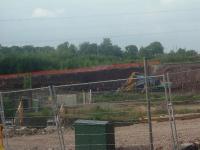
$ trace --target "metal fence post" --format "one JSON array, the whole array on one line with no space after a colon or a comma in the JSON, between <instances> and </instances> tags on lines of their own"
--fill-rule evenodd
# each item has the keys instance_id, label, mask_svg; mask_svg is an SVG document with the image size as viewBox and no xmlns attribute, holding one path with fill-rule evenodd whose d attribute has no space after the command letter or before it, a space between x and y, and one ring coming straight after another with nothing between
<instances>
[{"instance_id":1,"label":"metal fence post","mask_svg":"<svg viewBox=\"0 0 200 150\"><path fill-rule=\"evenodd\" d=\"M151 112L151 101L149 95L149 87L148 72L148 67L147 60L148 59L144 58L144 66L145 82L146 97L147 103L147 107L148 111L147 109L148 114L146 115L148 115L148 119L149 133L150 149L150 150L154 150L153 137L152 127Z\"/></svg>"},{"instance_id":2,"label":"metal fence post","mask_svg":"<svg viewBox=\"0 0 200 150\"><path fill-rule=\"evenodd\" d=\"M49 86L50 96L53 103L52 106L54 114L56 124L58 136L59 137L59 141L61 150L66 150L64 139L63 133L60 121L60 118L58 105L57 98L55 90L53 86Z\"/></svg>"},{"instance_id":3,"label":"metal fence post","mask_svg":"<svg viewBox=\"0 0 200 150\"><path fill-rule=\"evenodd\" d=\"M0 91L0 110L1 120L4 128L5 140L5 149L8 150L9 150L8 137L8 132L7 127L5 121L4 107L2 94Z\"/></svg>"},{"instance_id":4,"label":"metal fence post","mask_svg":"<svg viewBox=\"0 0 200 150\"><path fill-rule=\"evenodd\" d=\"M168 84L170 84L166 81L166 77L167 76L163 75L163 79L165 92L165 97L167 108L168 113L169 117L169 122L171 130L171 135L173 147L173 150L176 150L176 145L174 135L174 133L172 121L172 115L170 109L169 95L168 90Z\"/></svg>"},{"instance_id":5,"label":"metal fence post","mask_svg":"<svg viewBox=\"0 0 200 150\"><path fill-rule=\"evenodd\" d=\"M90 88L89 93L89 104L93 103L92 102L92 90Z\"/></svg>"},{"instance_id":6,"label":"metal fence post","mask_svg":"<svg viewBox=\"0 0 200 150\"><path fill-rule=\"evenodd\" d=\"M176 149L180 150L178 149L180 149L179 144L179 142L177 132L176 124L174 112L174 108L172 102L172 98L171 85L169 85L170 81L169 73L167 73L167 79L168 85L169 95L169 99L171 106L171 112L173 123L174 136L175 142L176 146L175 144Z\"/></svg>"},{"instance_id":7,"label":"metal fence post","mask_svg":"<svg viewBox=\"0 0 200 150\"><path fill-rule=\"evenodd\" d=\"M83 103L84 104L86 104L86 98L85 93L86 92L82 91Z\"/></svg>"}]
</instances>

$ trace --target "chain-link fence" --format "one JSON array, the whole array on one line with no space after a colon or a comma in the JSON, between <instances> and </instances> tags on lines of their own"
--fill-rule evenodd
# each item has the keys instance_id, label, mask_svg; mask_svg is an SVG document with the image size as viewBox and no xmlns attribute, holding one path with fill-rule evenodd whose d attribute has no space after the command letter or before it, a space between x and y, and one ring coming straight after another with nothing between
<instances>
[{"instance_id":1,"label":"chain-link fence","mask_svg":"<svg viewBox=\"0 0 200 150\"><path fill-rule=\"evenodd\" d=\"M63 125L66 129L64 133L64 137L66 142L71 144L66 147L73 149L75 148L75 134L73 125L75 120L79 119L92 120L106 120L115 125L115 145L117 149L149 149L149 135L147 114L145 86L145 81L143 76L137 76L137 78L131 77L128 79L123 79L107 81L102 81L90 83L77 84L58 86L54 87L57 98L58 103L60 104L60 108L65 108L65 113L62 115ZM167 111L164 86L163 76L153 76L148 78L149 84L149 92L150 98L152 102L152 114L156 117L160 115L166 115ZM167 144L165 136L170 137L170 130L168 123L165 134L162 138L157 132L153 132L155 139L155 147L166 146L170 147L171 140L169 140ZM88 136L94 136L89 134ZM100 145L102 143L97 143Z\"/></svg>"},{"instance_id":2,"label":"chain-link fence","mask_svg":"<svg viewBox=\"0 0 200 150\"><path fill-rule=\"evenodd\" d=\"M1 117L5 127L4 131L5 139L5 145L6 149L11 150L22 150L37 149L42 150L52 148L56 149L60 149L60 143L57 132L58 130L56 125L57 119L56 106L52 96L50 87L43 88L34 89L19 91L1 92L1 98L3 105L4 113Z\"/></svg>"},{"instance_id":3,"label":"chain-link fence","mask_svg":"<svg viewBox=\"0 0 200 150\"><path fill-rule=\"evenodd\" d=\"M200 114L200 104L199 106L200 100L200 91L199 93L200 85L200 69L195 69L197 70L190 70L173 73L169 73L168 75L168 79L171 84L170 88L171 90L170 97L171 95L171 100L173 104L174 111L175 113L174 114L176 118L176 123L178 138L179 145L183 144L184 143L195 143L194 146L199 146L200 141L198 133L199 131L199 124L200 118L199 120Z\"/></svg>"},{"instance_id":4,"label":"chain-link fence","mask_svg":"<svg viewBox=\"0 0 200 150\"><path fill-rule=\"evenodd\" d=\"M57 149L61 150L70 149L70 150L79 149L76 147L87 147L89 144L80 143L76 143L77 138L82 136L91 137L91 139L99 138L103 135L109 135L113 134L115 148L119 150L128 149L144 150L149 149L149 129L147 113L147 106L145 86L145 77L132 75L129 79L124 79L86 83L57 86L48 87L18 91L1 92L1 119L5 127L4 132L4 144L7 149L12 150L25 149L23 150L44 149ZM187 84L183 84L187 81L188 76L182 74L180 79L178 73L165 76L152 76L148 77L148 92L151 102L151 107L153 134L153 143L155 149L169 150L178 148L178 144L192 141L196 141L198 137L195 131L198 130L198 123L195 122L191 124L190 120L180 122L179 117L198 117L200 108L198 107L199 99L198 87L200 82L197 77L195 82L190 79ZM77 133L75 127L76 121L81 119L86 120L110 121L107 123L114 126L115 132L107 131L103 133L96 132L92 133L86 130L82 133ZM94 145L98 150L104 143L97 140ZM175 115L178 119L175 123ZM187 87L193 85L191 89ZM90 147L93 144L89 143ZM185 107L187 103L187 108ZM178 134L176 138L177 131ZM199 72L194 73L198 74Z\"/></svg>"}]
</instances>

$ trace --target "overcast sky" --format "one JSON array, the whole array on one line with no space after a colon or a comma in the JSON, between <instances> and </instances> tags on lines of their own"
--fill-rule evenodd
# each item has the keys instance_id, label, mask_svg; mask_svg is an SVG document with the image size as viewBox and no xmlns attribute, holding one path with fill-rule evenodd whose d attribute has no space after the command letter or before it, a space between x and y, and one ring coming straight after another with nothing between
<instances>
[{"instance_id":1,"label":"overcast sky","mask_svg":"<svg viewBox=\"0 0 200 150\"><path fill-rule=\"evenodd\" d=\"M153 41L158 41L162 42L166 50L174 49L177 47L181 47L191 49L197 49L200 53L200 0L0 0L0 44L9 46L14 45L35 45L39 46L48 45L55 46L60 43L67 41L74 43L77 45L85 41L95 42L100 43L104 37L108 37L112 39L113 43L122 46L122 47L129 44L134 44L138 46L146 45Z\"/></svg>"}]
</instances>

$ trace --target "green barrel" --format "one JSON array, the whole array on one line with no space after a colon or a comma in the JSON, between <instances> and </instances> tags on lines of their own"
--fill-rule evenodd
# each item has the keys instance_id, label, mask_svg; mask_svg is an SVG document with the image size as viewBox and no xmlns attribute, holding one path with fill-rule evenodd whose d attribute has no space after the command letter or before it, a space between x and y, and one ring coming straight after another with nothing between
<instances>
[{"instance_id":1,"label":"green barrel","mask_svg":"<svg viewBox=\"0 0 200 150\"><path fill-rule=\"evenodd\" d=\"M112 124L107 121L103 121L85 120L77 120L74 125L75 127L75 146L76 150L115 150L115 141L114 128L113 124Z\"/></svg>"}]
</instances>

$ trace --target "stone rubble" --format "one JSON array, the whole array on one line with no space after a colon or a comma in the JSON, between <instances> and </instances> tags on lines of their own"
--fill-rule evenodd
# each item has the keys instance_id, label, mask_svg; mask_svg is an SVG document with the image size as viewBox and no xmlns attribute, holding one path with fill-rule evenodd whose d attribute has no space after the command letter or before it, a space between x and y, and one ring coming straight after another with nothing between
<instances>
[{"instance_id":1,"label":"stone rubble","mask_svg":"<svg viewBox=\"0 0 200 150\"><path fill-rule=\"evenodd\" d=\"M7 128L7 135L8 137L21 136L36 135L42 135L51 134L55 132L56 132L56 127L52 126L48 126L48 127L42 129L32 128L25 127L15 128L17 129L13 128ZM3 131L3 132L5 136L5 128Z\"/></svg>"}]
</instances>

